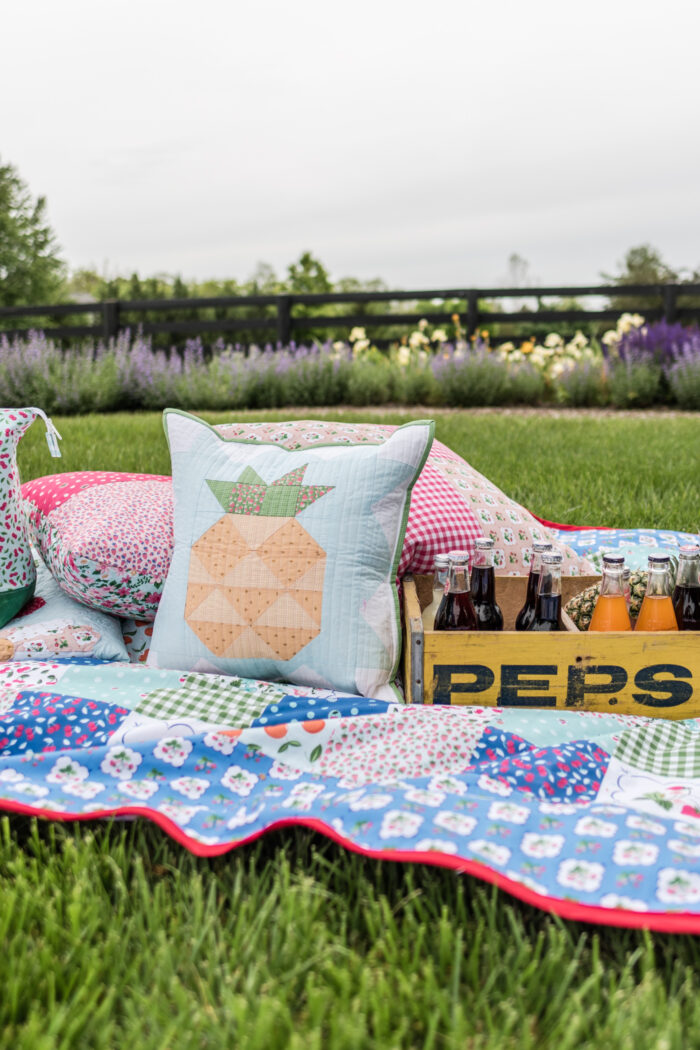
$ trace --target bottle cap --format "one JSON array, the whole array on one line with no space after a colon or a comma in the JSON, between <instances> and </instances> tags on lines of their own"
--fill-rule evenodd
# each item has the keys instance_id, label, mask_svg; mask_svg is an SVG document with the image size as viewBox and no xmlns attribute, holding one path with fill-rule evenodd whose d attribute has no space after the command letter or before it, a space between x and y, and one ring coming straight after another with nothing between
<instances>
[{"instance_id":1,"label":"bottle cap","mask_svg":"<svg viewBox=\"0 0 700 1050\"><path fill-rule=\"evenodd\" d=\"M552 549L553 545L551 541L533 541L532 546L533 552L537 553L541 553Z\"/></svg>"},{"instance_id":2,"label":"bottle cap","mask_svg":"<svg viewBox=\"0 0 700 1050\"><path fill-rule=\"evenodd\" d=\"M679 547L679 555L682 557L695 557L700 555L700 545L696 544L687 544Z\"/></svg>"},{"instance_id":3,"label":"bottle cap","mask_svg":"<svg viewBox=\"0 0 700 1050\"><path fill-rule=\"evenodd\" d=\"M648 557L648 562L650 566L655 565L665 565L669 564L670 560L670 555L651 555L651 553Z\"/></svg>"},{"instance_id":4,"label":"bottle cap","mask_svg":"<svg viewBox=\"0 0 700 1050\"><path fill-rule=\"evenodd\" d=\"M447 568L449 564L450 560L449 554L445 553L437 553L434 558L434 566L437 568Z\"/></svg>"},{"instance_id":5,"label":"bottle cap","mask_svg":"<svg viewBox=\"0 0 700 1050\"><path fill-rule=\"evenodd\" d=\"M464 550L454 550L449 552L448 557L450 562L454 564L464 564L469 562L469 552Z\"/></svg>"},{"instance_id":6,"label":"bottle cap","mask_svg":"<svg viewBox=\"0 0 700 1050\"><path fill-rule=\"evenodd\" d=\"M603 563L607 565L618 567L624 565L625 559L623 555L617 555L607 554L603 556Z\"/></svg>"},{"instance_id":7,"label":"bottle cap","mask_svg":"<svg viewBox=\"0 0 700 1050\"><path fill-rule=\"evenodd\" d=\"M489 537L479 537L475 539L475 548L479 550L488 550L493 548L494 544L494 540Z\"/></svg>"},{"instance_id":8,"label":"bottle cap","mask_svg":"<svg viewBox=\"0 0 700 1050\"><path fill-rule=\"evenodd\" d=\"M555 551L550 551L542 553L542 560L543 564L551 564L553 565L562 563L563 558L562 553Z\"/></svg>"},{"instance_id":9,"label":"bottle cap","mask_svg":"<svg viewBox=\"0 0 700 1050\"><path fill-rule=\"evenodd\" d=\"M629 567L627 566L626 565L623 569L623 578L627 579L631 576L631 571Z\"/></svg>"}]
</instances>

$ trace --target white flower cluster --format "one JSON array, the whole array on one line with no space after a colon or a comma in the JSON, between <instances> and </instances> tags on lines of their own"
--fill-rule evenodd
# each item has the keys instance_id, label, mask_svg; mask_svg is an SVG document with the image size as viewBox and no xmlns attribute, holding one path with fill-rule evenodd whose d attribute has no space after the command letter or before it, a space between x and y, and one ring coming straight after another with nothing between
<instances>
[{"instance_id":1,"label":"white flower cluster","mask_svg":"<svg viewBox=\"0 0 700 1050\"><path fill-rule=\"evenodd\" d=\"M578 330L567 343L559 333L549 333L541 343L537 343L532 339L523 341L518 348L511 342L502 343L496 351L499 356L511 363L515 364L527 361L550 378L555 379L581 362L588 360L602 362L602 354L596 345L585 335Z\"/></svg>"},{"instance_id":2,"label":"white flower cluster","mask_svg":"<svg viewBox=\"0 0 700 1050\"><path fill-rule=\"evenodd\" d=\"M639 328L645 325L645 318L638 314L623 313L618 320L616 328L606 331L601 338L602 343L611 349L617 347L621 337L629 332L634 328Z\"/></svg>"}]
</instances>

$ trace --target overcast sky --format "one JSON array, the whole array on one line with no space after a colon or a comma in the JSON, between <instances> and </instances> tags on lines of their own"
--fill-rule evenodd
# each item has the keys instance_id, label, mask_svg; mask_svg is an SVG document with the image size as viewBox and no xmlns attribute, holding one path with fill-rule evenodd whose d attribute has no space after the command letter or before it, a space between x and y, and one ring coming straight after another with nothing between
<instances>
[{"instance_id":1,"label":"overcast sky","mask_svg":"<svg viewBox=\"0 0 700 1050\"><path fill-rule=\"evenodd\" d=\"M185 278L248 277L262 260L281 271L306 248L321 258L334 277L382 278L394 289L503 284L514 251L529 261L532 280L551 284L596 282L602 270L614 270L630 246L649 241L674 267L700 267L700 4L695 0L529 0L352 1L206 0L10 0L3 6L0 69L0 160L15 165L33 193L47 196L49 218L68 264L114 274L178 273Z\"/></svg>"}]
</instances>

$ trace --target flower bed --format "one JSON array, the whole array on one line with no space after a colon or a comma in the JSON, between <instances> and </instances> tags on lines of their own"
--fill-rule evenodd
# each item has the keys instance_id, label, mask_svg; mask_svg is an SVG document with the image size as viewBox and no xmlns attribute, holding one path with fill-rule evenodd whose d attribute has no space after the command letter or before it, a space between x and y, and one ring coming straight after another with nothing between
<instances>
[{"instance_id":1,"label":"flower bed","mask_svg":"<svg viewBox=\"0 0 700 1050\"><path fill-rule=\"evenodd\" d=\"M568 341L553 331L539 344L532 339L492 347L487 331L467 340L456 317L453 337L424 321L399 344L384 352L375 348L362 328L352 329L347 342L244 349L218 344L206 354L200 339L189 341L183 351L154 351L148 338L126 332L108 345L88 343L65 352L40 332L24 340L0 339L0 403L36 403L59 414L175 407L205 409L256 409L281 407L388 404L466 406L520 404L607 405L635 408L663 403L693 410L700 410L700 330L661 322L647 325L639 315L622 315L615 329L605 333L599 342L578 332Z\"/></svg>"}]
</instances>

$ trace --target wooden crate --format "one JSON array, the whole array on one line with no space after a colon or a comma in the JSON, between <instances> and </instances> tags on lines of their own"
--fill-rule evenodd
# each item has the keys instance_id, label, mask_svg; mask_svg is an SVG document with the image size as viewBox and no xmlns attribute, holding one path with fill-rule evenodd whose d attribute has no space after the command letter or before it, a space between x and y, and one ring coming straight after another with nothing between
<instances>
[{"instance_id":1,"label":"wooden crate","mask_svg":"<svg viewBox=\"0 0 700 1050\"><path fill-rule=\"evenodd\" d=\"M514 632L514 620L525 599L527 577L496 577L496 596L504 614L504 632L438 632L422 629L421 608L430 602L432 577L404 578L404 680L407 702L572 710L578 709L680 719L700 716L700 632L578 632L570 622L568 632L550 633ZM599 579L595 577L564 577L561 584L564 602Z\"/></svg>"}]
</instances>

